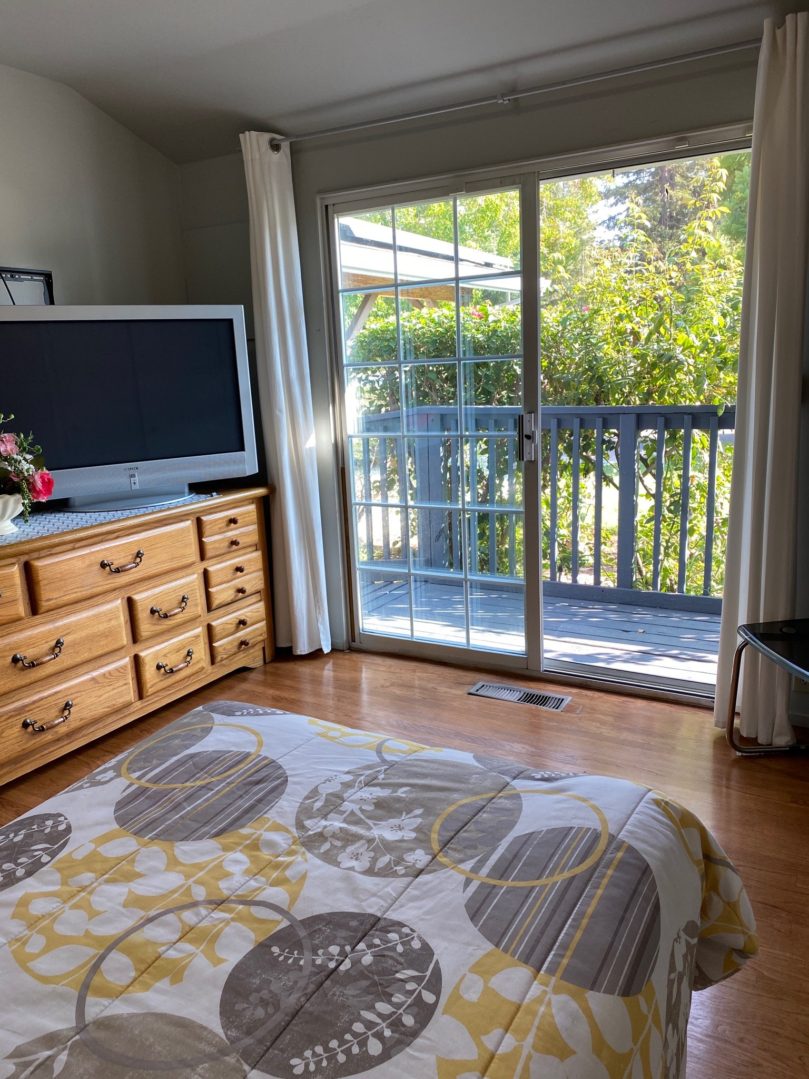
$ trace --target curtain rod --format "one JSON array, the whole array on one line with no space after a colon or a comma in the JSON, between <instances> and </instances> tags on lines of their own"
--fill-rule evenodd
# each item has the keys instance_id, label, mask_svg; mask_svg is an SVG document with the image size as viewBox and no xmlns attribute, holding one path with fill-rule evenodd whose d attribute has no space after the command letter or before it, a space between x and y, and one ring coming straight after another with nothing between
<instances>
[{"instance_id":1,"label":"curtain rod","mask_svg":"<svg viewBox=\"0 0 809 1079\"><path fill-rule=\"evenodd\" d=\"M305 134L286 136L270 136L269 147L277 154L284 144L307 141L376 128L421 119L426 119L459 111L500 104L507 105L519 99L586 86L608 80L666 68L671 66L760 48L760 39L753 39L724 46L715 47L636 65L624 67L535 87L449 105L397 115L385 118L329 128Z\"/></svg>"}]
</instances>

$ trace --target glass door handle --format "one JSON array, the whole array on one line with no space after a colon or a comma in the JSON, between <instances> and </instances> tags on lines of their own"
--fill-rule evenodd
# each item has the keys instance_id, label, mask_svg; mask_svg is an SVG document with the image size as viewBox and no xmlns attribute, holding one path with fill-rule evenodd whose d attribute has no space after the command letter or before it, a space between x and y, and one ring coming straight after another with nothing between
<instances>
[{"instance_id":1,"label":"glass door handle","mask_svg":"<svg viewBox=\"0 0 809 1079\"><path fill-rule=\"evenodd\" d=\"M527 412L519 415L517 432L518 436L517 455L519 461L526 462L532 462L536 460L537 435L536 424L536 412Z\"/></svg>"}]
</instances>

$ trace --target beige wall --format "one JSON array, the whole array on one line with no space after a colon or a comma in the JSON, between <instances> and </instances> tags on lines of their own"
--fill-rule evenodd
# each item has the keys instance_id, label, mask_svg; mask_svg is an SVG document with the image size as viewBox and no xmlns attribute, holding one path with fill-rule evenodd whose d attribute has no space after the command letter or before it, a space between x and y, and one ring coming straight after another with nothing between
<instances>
[{"instance_id":1,"label":"beige wall","mask_svg":"<svg viewBox=\"0 0 809 1079\"><path fill-rule=\"evenodd\" d=\"M293 145L293 162L314 401L317 419L321 488L333 639L338 647L346 640L342 578L339 489L330 429L330 387L322 292L317 197L322 193L443 174L671 134L687 130L749 120L752 115L755 78L754 56L687 64L643 77L636 77L509 106L466 113L326 140ZM195 267L189 273L189 300L207 301L218 281L233 290L232 299L249 305L249 258L246 205L240 155L235 154L182 167L185 251Z\"/></svg>"},{"instance_id":2,"label":"beige wall","mask_svg":"<svg viewBox=\"0 0 809 1079\"><path fill-rule=\"evenodd\" d=\"M179 168L69 88L61 84L0 65L0 265L53 270L56 303L184 302L186 298L178 212Z\"/></svg>"},{"instance_id":3,"label":"beige wall","mask_svg":"<svg viewBox=\"0 0 809 1079\"><path fill-rule=\"evenodd\" d=\"M181 166L181 214L183 245L189 301L195 303L235 303L245 306L248 337L252 338L251 293L247 197L241 155L235 154Z\"/></svg>"}]
</instances>

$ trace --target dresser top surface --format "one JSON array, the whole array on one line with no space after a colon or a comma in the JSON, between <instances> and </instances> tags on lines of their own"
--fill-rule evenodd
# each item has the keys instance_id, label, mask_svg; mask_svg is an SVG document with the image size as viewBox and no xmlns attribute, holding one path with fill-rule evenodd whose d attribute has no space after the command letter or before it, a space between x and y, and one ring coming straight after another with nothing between
<instances>
[{"instance_id":1,"label":"dresser top surface","mask_svg":"<svg viewBox=\"0 0 809 1079\"><path fill-rule=\"evenodd\" d=\"M120 527L141 522L146 526L193 515L198 512L265 496L270 492L265 486L208 494L193 494L170 506L153 509L143 508L115 511L81 512L47 512L33 514L27 523L17 522L15 532L0 537L0 561L29 555L60 540L67 542L77 542L117 531Z\"/></svg>"}]
</instances>

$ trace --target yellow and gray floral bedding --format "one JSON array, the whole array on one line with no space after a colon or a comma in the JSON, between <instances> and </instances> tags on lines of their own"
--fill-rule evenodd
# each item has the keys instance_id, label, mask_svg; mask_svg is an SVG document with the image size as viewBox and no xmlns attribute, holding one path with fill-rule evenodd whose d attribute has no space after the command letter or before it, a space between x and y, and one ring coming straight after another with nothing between
<instances>
[{"instance_id":1,"label":"yellow and gray floral bedding","mask_svg":"<svg viewBox=\"0 0 809 1079\"><path fill-rule=\"evenodd\" d=\"M654 792L614 778L544 772L462 752L421 746L288 713L232 702L219 702L195 711L0 832L0 1077L80 1079L166 1076L211 1079L307 1076L448 1079L682 1077L690 992L733 974L756 949L752 914L741 881L714 839L691 813Z\"/></svg>"}]
</instances>

